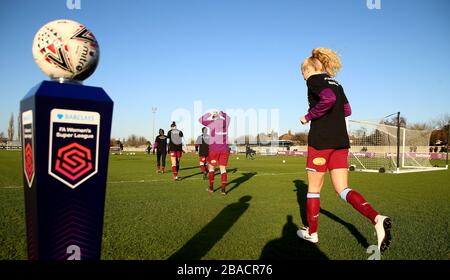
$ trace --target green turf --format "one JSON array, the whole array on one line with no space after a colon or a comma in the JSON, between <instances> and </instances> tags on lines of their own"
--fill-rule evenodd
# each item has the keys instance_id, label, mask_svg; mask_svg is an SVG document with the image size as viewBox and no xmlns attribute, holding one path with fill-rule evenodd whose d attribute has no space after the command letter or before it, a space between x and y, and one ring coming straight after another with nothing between
<instances>
[{"instance_id":1,"label":"green turf","mask_svg":"<svg viewBox=\"0 0 450 280\"><path fill-rule=\"evenodd\" d=\"M180 175L186 179L176 182L171 181L171 174L155 174L154 169L154 156L141 153L135 156L111 155L107 190L102 259L247 259L350 259L363 260L369 257L365 249L370 245L377 243L371 223L338 197L334 192L327 177L321 197L321 212L319 227L320 242L317 246L300 240L296 236L296 230L306 222L305 201L306 186L305 159L300 157L258 157L254 160L246 160L244 156L231 157L229 164L229 194L223 198L218 192L211 194L205 191L207 184L199 173L197 158L193 155L185 155L182 159ZM372 205L381 212L393 218L393 244L381 259L449 259L450 175L449 170L423 173L404 174L350 173L350 186L361 192ZM0 151L0 259L26 259L23 197L20 152ZM216 186L219 180L217 175Z\"/></svg>"}]
</instances>

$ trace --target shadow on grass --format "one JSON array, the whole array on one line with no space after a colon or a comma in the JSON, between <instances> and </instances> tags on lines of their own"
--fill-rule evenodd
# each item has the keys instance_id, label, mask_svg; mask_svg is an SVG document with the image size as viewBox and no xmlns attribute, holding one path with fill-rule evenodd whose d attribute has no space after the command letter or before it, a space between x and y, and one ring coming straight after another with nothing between
<instances>
[{"instance_id":1,"label":"shadow on grass","mask_svg":"<svg viewBox=\"0 0 450 280\"><path fill-rule=\"evenodd\" d=\"M227 194L235 189L245 182L249 180L258 173L256 172L252 172L248 173L242 173L242 176L239 177L227 183L227 190L226 192ZM220 190L221 188L220 186L218 189L217 187L214 191ZM229 186L232 185L232 187L228 189L228 185Z\"/></svg>"},{"instance_id":2,"label":"shadow on grass","mask_svg":"<svg viewBox=\"0 0 450 280\"><path fill-rule=\"evenodd\" d=\"M239 199L239 201L228 205L212 220L195 235L180 249L169 257L168 260L199 260L207 254L215 245L228 231L233 225L244 213L251 204L247 203L251 200L252 196L244 196Z\"/></svg>"},{"instance_id":3,"label":"shadow on grass","mask_svg":"<svg viewBox=\"0 0 450 280\"><path fill-rule=\"evenodd\" d=\"M196 169L196 168L200 169L199 165L195 166L192 166L178 169L180 170L179 171L185 170Z\"/></svg>"},{"instance_id":4,"label":"shadow on grass","mask_svg":"<svg viewBox=\"0 0 450 280\"><path fill-rule=\"evenodd\" d=\"M341 224L346 227L349 232L354 236L360 245L364 248L368 248L370 245L367 240L357 229L354 225L343 220L337 216L330 212L324 209L321 209L320 213Z\"/></svg>"},{"instance_id":5,"label":"shadow on grass","mask_svg":"<svg viewBox=\"0 0 450 280\"><path fill-rule=\"evenodd\" d=\"M233 168L231 169L226 169L227 171L227 173L235 173L239 170L237 168Z\"/></svg>"},{"instance_id":6,"label":"shadow on grass","mask_svg":"<svg viewBox=\"0 0 450 280\"><path fill-rule=\"evenodd\" d=\"M301 259L310 260L326 260L329 258L322 252L321 252L317 245L299 238L296 233L299 228L296 224L293 223L293 219L291 215L288 215L286 223L282 229L282 234L281 238L275 239L268 242L264 247L261 253L260 260L303 260Z\"/></svg>"},{"instance_id":7,"label":"shadow on grass","mask_svg":"<svg viewBox=\"0 0 450 280\"><path fill-rule=\"evenodd\" d=\"M308 191L308 187L303 180L294 180L293 182L295 185L295 189L294 191L296 192L297 202L299 206L301 221L302 221L303 225L308 226L307 215L306 200L306 196Z\"/></svg>"},{"instance_id":8,"label":"shadow on grass","mask_svg":"<svg viewBox=\"0 0 450 280\"><path fill-rule=\"evenodd\" d=\"M187 170L196 169L200 169L200 166L198 165L194 166L193 166L181 168L180 167L179 171ZM230 173L235 173L237 170L237 168L233 168L231 169L227 169L227 172Z\"/></svg>"},{"instance_id":9,"label":"shadow on grass","mask_svg":"<svg viewBox=\"0 0 450 280\"><path fill-rule=\"evenodd\" d=\"M184 180L189 178L192 177L199 175L203 175L203 172L197 172L199 173L194 173L189 175L183 176L181 176L181 180Z\"/></svg>"},{"instance_id":10,"label":"shadow on grass","mask_svg":"<svg viewBox=\"0 0 450 280\"><path fill-rule=\"evenodd\" d=\"M353 224L349 223L332 213L326 210L321 207L320 213L326 216L334 221L339 223L345 227L346 227L349 232L355 237L359 244L364 248L366 248L370 246L367 240L358 230ZM300 212L300 216L303 224L307 227L308 223L307 219L306 196L308 191L308 187L303 180L296 180L292 182L294 182L297 194L297 201L299 205Z\"/></svg>"},{"instance_id":11,"label":"shadow on grass","mask_svg":"<svg viewBox=\"0 0 450 280\"><path fill-rule=\"evenodd\" d=\"M197 172L199 173L195 173L188 175L184 176L180 176L181 180L183 180L199 175L203 175L203 172ZM237 168L235 168L227 170L227 173L235 173L237 172ZM220 175L220 170L215 172L215 175ZM193 169L191 168L185 168L188 169ZM197 168L201 169L198 167L197 167ZM180 170L182 170L181 168Z\"/></svg>"}]
</instances>

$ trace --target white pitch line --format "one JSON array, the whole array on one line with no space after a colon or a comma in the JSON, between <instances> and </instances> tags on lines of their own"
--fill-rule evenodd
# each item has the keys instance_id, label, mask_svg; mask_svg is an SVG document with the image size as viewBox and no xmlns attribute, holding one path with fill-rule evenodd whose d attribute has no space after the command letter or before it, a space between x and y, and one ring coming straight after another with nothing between
<instances>
[{"instance_id":1,"label":"white pitch line","mask_svg":"<svg viewBox=\"0 0 450 280\"><path fill-rule=\"evenodd\" d=\"M147 181L143 180L134 180L132 181L116 181L106 182L110 184L125 183L143 183Z\"/></svg>"},{"instance_id":2,"label":"white pitch line","mask_svg":"<svg viewBox=\"0 0 450 280\"><path fill-rule=\"evenodd\" d=\"M153 179L151 180L143 180L123 181L112 181L108 182L108 184L112 184L131 183L141 183L160 182L166 182L169 180L167 179ZM293 175L298 174L298 172L293 172L289 173L268 173L256 174L254 175L255 177L260 176L274 176ZM189 178L185 179L182 179L182 181L187 180L185 181L196 180L204 180L201 178ZM230 176L229 179L232 179L237 178L240 176ZM250 171L246 172L247 171L241 171L238 173L251 173ZM180 177L183 178L183 176Z\"/></svg>"},{"instance_id":3,"label":"white pitch line","mask_svg":"<svg viewBox=\"0 0 450 280\"><path fill-rule=\"evenodd\" d=\"M162 182L166 182L170 180L166 178L167 179L160 179L142 180L138 180L108 181L107 184L114 184L133 183L141 183ZM252 175L256 177L263 176L273 176L294 175L300 173L298 172L292 172L288 173L263 173ZM24 187L22 186L8 186L4 187L0 187L0 189L20 189ZM188 180L202 180L202 178L189 178L185 179L181 181ZM235 172L238 173L252 173L255 171L238 171L240 172ZM231 176L228 178L232 179L237 178L240 176ZM233 174L235 173L230 173Z\"/></svg>"}]
</instances>

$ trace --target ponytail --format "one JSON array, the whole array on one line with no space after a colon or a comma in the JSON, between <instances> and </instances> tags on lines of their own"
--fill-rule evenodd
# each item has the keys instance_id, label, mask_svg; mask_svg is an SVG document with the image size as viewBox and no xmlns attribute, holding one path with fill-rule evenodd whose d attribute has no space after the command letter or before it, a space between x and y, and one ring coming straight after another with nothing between
<instances>
[{"instance_id":1,"label":"ponytail","mask_svg":"<svg viewBox=\"0 0 450 280\"><path fill-rule=\"evenodd\" d=\"M339 56L336 52L328 48L315 48L312 52L312 57L311 55L310 60L316 60L322 64L322 70L326 72L329 76L334 77L340 71L342 67ZM315 64L317 63L312 63Z\"/></svg>"}]
</instances>

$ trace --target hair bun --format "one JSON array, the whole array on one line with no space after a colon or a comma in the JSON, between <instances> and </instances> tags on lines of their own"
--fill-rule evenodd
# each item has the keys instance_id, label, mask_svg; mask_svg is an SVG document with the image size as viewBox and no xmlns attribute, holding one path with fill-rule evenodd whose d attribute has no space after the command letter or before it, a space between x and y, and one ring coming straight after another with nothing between
<instances>
[{"instance_id":1,"label":"hair bun","mask_svg":"<svg viewBox=\"0 0 450 280\"><path fill-rule=\"evenodd\" d=\"M312 52L312 57L314 58L318 58L320 55L320 51L316 48L317 49L313 49Z\"/></svg>"},{"instance_id":2,"label":"hair bun","mask_svg":"<svg viewBox=\"0 0 450 280\"><path fill-rule=\"evenodd\" d=\"M320 47L321 48L316 48L312 50L312 58L319 61L322 65L324 70L331 76L333 77L334 76L341 70L342 66L339 56L336 52L328 48ZM317 71L319 67L315 67Z\"/></svg>"}]
</instances>

